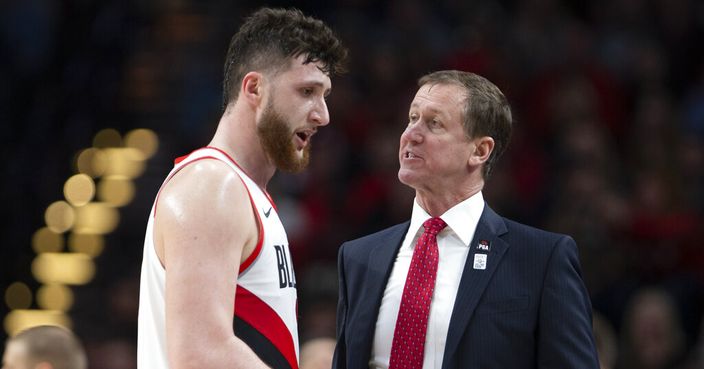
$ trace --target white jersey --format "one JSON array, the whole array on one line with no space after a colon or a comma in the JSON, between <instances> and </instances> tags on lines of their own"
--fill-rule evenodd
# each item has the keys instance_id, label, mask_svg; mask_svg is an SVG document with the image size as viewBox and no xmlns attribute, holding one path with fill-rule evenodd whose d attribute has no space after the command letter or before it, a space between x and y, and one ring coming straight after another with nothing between
<instances>
[{"instance_id":1,"label":"white jersey","mask_svg":"<svg viewBox=\"0 0 704 369\"><path fill-rule=\"evenodd\" d=\"M252 348L263 361L274 368L298 369L299 354L297 320L297 298L296 281L285 231L277 213L276 207L268 194L257 186L241 168L224 152L216 148L206 147L195 151L187 156L177 159L175 166L164 182L165 185L180 169L193 162L206 159L219 160L229 165L240 177L247 189L260 226L258 243L251 256L241 263L237 282L233 321L235 334ZM158 194L149 217L146 233L141 272L138 326L138 369L167 369L165 325L165 271L156 253L153 238L153 227L158 199Z\"/></svg>"}]
</instances>

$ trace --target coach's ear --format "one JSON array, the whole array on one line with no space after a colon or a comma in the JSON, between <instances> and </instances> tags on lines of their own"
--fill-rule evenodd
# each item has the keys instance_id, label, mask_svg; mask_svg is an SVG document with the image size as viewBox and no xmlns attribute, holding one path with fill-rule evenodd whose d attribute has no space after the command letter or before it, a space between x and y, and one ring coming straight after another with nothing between
<instances>
[{"instance_id":1,"label":"coach's ear","mask_svg":"<svg viewBox=\"0 0 704 369\"><path fill-rule=\"evenodd\" d=\"M248 72L243 78L241 86L240 95L241 98L254 109L260 106L263 98L264 87L263 89L264 80L263 75L258 72Z\"/></svg>"},{"instance_id":2,"label":"coach's ear","mask_svg":"<svg viewBox=\"0 0 704 369\"><path fill-rule=\"evenodd\" d=\"M474 147L468 159L468 165L471 167L476 167L480 166L486 162L489 158L495 146L494 138L487 136L481 136L483 137L478 137L472 140Z\"/></svg>"}]
</instances>

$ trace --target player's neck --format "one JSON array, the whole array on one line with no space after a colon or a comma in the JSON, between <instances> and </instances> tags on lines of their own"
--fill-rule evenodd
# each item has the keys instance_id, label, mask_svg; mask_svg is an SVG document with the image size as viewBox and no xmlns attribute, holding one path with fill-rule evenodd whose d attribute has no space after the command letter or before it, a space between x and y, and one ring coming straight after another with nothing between
<instances>
[{"instance_id":1,"label":"player's neck","mask_svg":"<svg viewBox=\"0 0 704 369\"><path fill-rule=\"evenodd\" d=\"M232 111L229 111L223 115L219 123L215 134L208 146L216 147L226 152L246 173L253 181L263 189L265 189L268 182L275 173L275 168L261 146L257 133L254 114L249 114L246 112L238 111L236 106Z\"/></svg>"}]
</instances>

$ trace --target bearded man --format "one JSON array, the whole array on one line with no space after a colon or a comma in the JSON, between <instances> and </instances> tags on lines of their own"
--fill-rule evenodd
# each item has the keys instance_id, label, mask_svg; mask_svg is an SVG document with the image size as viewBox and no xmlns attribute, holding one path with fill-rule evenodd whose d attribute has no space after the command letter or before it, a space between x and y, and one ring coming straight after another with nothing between
<instances>
[{"instance_id":1,"label":"bearded man","mask_svg":"<svg viewBox=\"0 0 704 369\"><path fill-rule=\"evenodd\" d=\"M210 145L177 160L156 197L146 230L141 277L138 340L138 369L223 368L297 368L299 355L296 313L297 298L295 278L286 234L266 186L277 169L294 172L304 169L308 162L311 139L319 127L329 124L329 115L325 99L331 89L330 76L342 71L346 52L339 40L324 23L293 10L263 8L250 16L231 40L224 71L224 111Z\"/></svg>"}]
</instances>

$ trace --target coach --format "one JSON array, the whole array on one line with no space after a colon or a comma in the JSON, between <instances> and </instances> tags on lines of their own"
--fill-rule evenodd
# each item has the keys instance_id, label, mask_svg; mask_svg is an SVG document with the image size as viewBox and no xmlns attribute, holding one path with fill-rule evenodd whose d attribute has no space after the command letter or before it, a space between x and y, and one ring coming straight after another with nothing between
<instances>
[{"instance_id":1,"label":"coach","mask_svg":"<svg viewBox=\"0 0 704 369\"><path fill-rule=\"evenodd\" d=\"M551 233L520 224L497 215L483 200L482 189L494 163L505 149L510 137L512 122L509 104L499 89L483 77L460 71L439 71L419 79L419 89L410 106L407 126L400 139L398 178L416 191L410 221L344 244L339 250L339 271L340 291L337 322L338 333L333 368L447 369L452 368L555 368L564 369L599 368L592 331L591 304L581 277L576 244L569 236Z\"/></svg>"}]
</instances>

